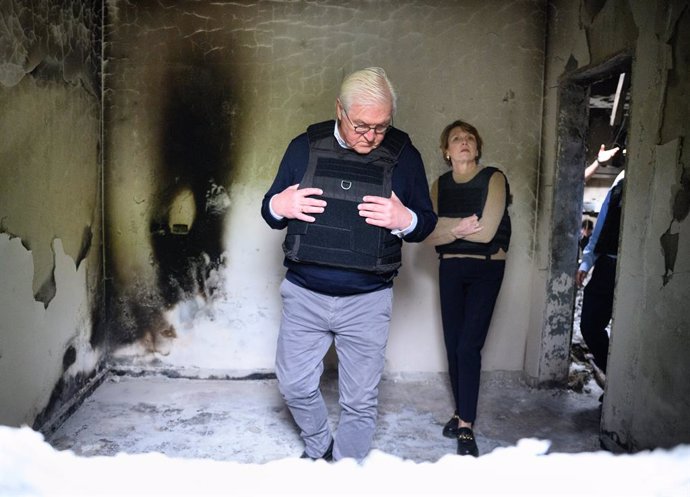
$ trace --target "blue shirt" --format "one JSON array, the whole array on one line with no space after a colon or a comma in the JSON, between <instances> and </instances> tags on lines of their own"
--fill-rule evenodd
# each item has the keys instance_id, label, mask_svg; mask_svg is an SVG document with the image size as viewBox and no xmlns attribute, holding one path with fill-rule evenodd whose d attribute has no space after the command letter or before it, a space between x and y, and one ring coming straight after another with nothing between
<instances>
[{"instance_id":1,"label":"blue shirt","mask_svg":"<svg viewBox=\"0 0 690 497\"><path fill-rule=\"evenodd\" d=\"M625 171L621 171L615 179L604 200L592 234L587 245L583 251L582 258L579 268L580 271L589 272L596 262L597 256L594 252L597 243L608 212L611 191L624 177ZM616 256L608 256L614 258Z\"/></svg>"}]
</instances>

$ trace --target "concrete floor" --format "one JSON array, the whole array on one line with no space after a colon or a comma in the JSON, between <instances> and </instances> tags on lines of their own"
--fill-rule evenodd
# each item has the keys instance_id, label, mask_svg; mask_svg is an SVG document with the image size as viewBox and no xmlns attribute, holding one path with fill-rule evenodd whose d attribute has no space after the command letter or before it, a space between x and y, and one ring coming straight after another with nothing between
<instances>
[{"instance_id":1,"label":"concrete floor","mask_svg":"<svg viewBox=\"0 0 690 497\"><path fill-rule=\"evenodd\" d=\"M80 455L88 456L158 452L174 457L225 460L247 463L262 463L277 459L300 456L303 448L298 432L280 396L274 379L250 380L220 380L172 378L156 375L133 376L109 374L105 380L63 424L47 439L57 450L69 449ZM483 373L475 432L481 454L486 454L498 447L514 446L522 438L549 439L552 444L549 452L588 452L600 450L598 437L601 390L592 382L587 383L583 391L532 389L509 373ZM447 454L455 454L455 441L441 436L442 427L453 412L449 388L445 374L429 374L400 378L385 377L380 386L379 422L372 448L415 462L434 462ZM335 426L339 407L337 403L337 379L333 373L326 373L323 382L323 391Z\"/></svg>"}]
</instances>

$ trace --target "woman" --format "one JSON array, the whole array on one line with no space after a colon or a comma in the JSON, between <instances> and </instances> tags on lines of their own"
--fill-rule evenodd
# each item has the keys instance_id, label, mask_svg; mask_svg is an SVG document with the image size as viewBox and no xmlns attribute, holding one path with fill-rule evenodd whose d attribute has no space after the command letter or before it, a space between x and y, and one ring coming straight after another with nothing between
<instances>
[{"instance_id":1,"label":"woman","mask_svg":"<svg viewBox=\"0 0 690 497\"><path fill-rule=\"evenodd\" d=\"M444 427L442 435L457 439L457 454L478 456L478 450L472 429L476 416L481 364L481 351L487 335L494 307L502 282L511 233L510 220L507 209L510 197L508 182L502 172L495 168L479 166L483 141L474 126L459 120L447 125L441 134L440 145L445 160L452 169L438 179L435 198L439 222L427 241L435 246L440 258L439 275L439 286L444 338L447 353L450 381L455 403L455 413Z\"/></svg>"}]
</instances>

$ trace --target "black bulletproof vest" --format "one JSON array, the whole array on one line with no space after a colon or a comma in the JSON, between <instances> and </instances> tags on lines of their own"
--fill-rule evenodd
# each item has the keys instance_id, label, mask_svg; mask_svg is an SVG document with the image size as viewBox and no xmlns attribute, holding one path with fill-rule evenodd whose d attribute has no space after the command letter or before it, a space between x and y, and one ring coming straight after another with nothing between
<instances>
[{"instance_id":1,"label":"black bulletproof vest","mask_svg":"<svg viewBox=\"0 0 690 497\"><path fill-rule=\"evenodd\" d=\"M408 134L394 128L389 129L381 145L368 154L362 155L339 146L333 134L335 121L328 121L310 126L307 130L310 147L309 161L305 174L300 183L300 188L317 187L323 190L322 199L326 200L327 206L322 214L315 214L316 222L309 223L294 219L289 220L286 237L283 246L286 257L292 261L313 263L379 273L394 272L401 264L401 239L386 229L370 225L359 214L357 206L365 195L391 197L393 171L402 150L409 141Z\"/></svg>"},{"instance_id":2,"label":"black bulletproof vest","mask_svg":"<svg viewBox=\"0 0 690 497\"><path fill-rule=\"evenodd\" d=\"M473 179L466 183L456 183L453 179L451 170L439 178L438 187L438 216L457 218L470 216L474 214L481 218L488 193L488 186L491 175L499 169L492 167L484 167ZM448 244L436 246L436 251L440 254L462 254L483 255L487 258L496 253L502 248L504 252L508 250L512 230L510 219L507 208L510 202L510 190L506 179L506 207L495 236L490 242L484 243L474 242L458 239Z\"/></svg>"},{"instance_id":3,"label":"black bulletproof vest","mask_svg":"<svg viewBox=\"0 0 690 497\"><path fill-rule=\"evenodd\" d=\"M621 216L623 185L625 180L623 177L611 190L607 213L594 250L594 254L604 254L616 256L618 252L619 236Z\"/></svg>"}]
</instances>

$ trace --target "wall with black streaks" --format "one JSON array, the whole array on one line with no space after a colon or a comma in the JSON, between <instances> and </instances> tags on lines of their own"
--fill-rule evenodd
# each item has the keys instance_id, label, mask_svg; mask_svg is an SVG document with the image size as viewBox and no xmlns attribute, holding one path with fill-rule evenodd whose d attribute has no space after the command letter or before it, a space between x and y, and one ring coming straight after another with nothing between
<instances>
[{"instance_id":1,"label":"wall with black streaks","mask_svg":"<svg viewBox=\"0 0 690 497\"><path fill-rule=\"evenodd\" d=\"M371 65L384 66L399 92L396 126L408 131L424 159L430 184L446 169L436 143L443 126L461 117L477 125L485 141L484 161L506 170L514 197L511 209L515 229L504 288L485 351L485 368L522 371L529 310L521 298L530 279L540 133L545 22L543 1L435 3L426 1L208 2L165 1L109 2L107 28L106 173L107 267L112 289L110 304L116 359L124 365L141 363L171 367L251 372L272 370L281 306L278 287L283 275L281 243L284 234L268 229L258 210L289 141L312 123L333 118L336 94L344 74ZM395 284L396 300L387 367L394 371L445 371L437 295L437 261L433 247L406 245L402 271Z\"/></svg>"},{"instance_id":2,"label":"wall with black streaks","mask_svg":"<svg viewBox=\"0 0 690 497\"><path fill-rule=\"evenodd\" d=\"M110 359L121 367L160 367L183 374L248 374L272 370L280 310L278 287L284 273L280 234L265 227L258 208L288 142L310 123L333 117L335 96L343 75L371 64L385 67L401 95L395 124L408 132L424 158L430 183L446 170L437 147L438 133L449 122L460 117L477 125L485 141L484 162L504 169L511 184L514 234L504 283L482 359L485 370L525 371L531 379L553 378L562 372L567 345L562 317L573 274L553 262L554 251L572 226L553 222L559 203L574 198L572 191L561 195L558 134L560 80L624 54L632 57L632 118L629 129L628 167L614 325L609 376L603 415L604 439L630 449L690 440L688 362L689 343L687 304L689 296L688 169L688 1L494 1L446 2L410 1L241 2L153 1L45 2L6 1L0 10L0 261L3 277L0 281L0 422L48 424L102 365L104 343L113 344ZM386 367L389 372L445 370L438 309L435 254L429 246L406 246L399 278ZM101 283L107 296L107 308L101 305Z\"/></svg>"},{"instance_id":3,"label":"wall with black streaks","mask_svg":"<svg viewBox=\"0 0 690 497\"><path fill-rule=\"evenodd\" d=\"M564 102L558 100L564 82L628 57L631 64L630 120L628 129L625 192L607 378L602 415L602 444L613 450L635 450L690 442L690 382L690 313L686 312L690 296L690 226L688 222L688 133L690 129L690 77L690 43L686 34L690 26L690 4L686 1L639 2L623 0L581 2L549 1L549 26L542 164L537 235L537 256L532 307L534 324L528 345L527 370L537 376L552 373L567 342L556 339L563 326L549 327L548 316L565 315L558 311L559 304L572 290L574 273L555 274L553 259L559 237L572 236L578 226L574 225L565 231L555 224L560 199L556 187L563 176L563 143L573 143L557 133L563 117Z\"/></svg>"},{"instance_id":4,"label":"wall with black streaks","mask_svg":"<svg viewBox=\"0 0 690 497\"><path fill-rule=\"evenodd\" d=\"M96 372L103 357L104 335L100 322L102 306L100 143L100 67L101 11L99 2L9 1L0 3L0 424L43 424L48 422Z\"/></svg>"}]
</instances>

